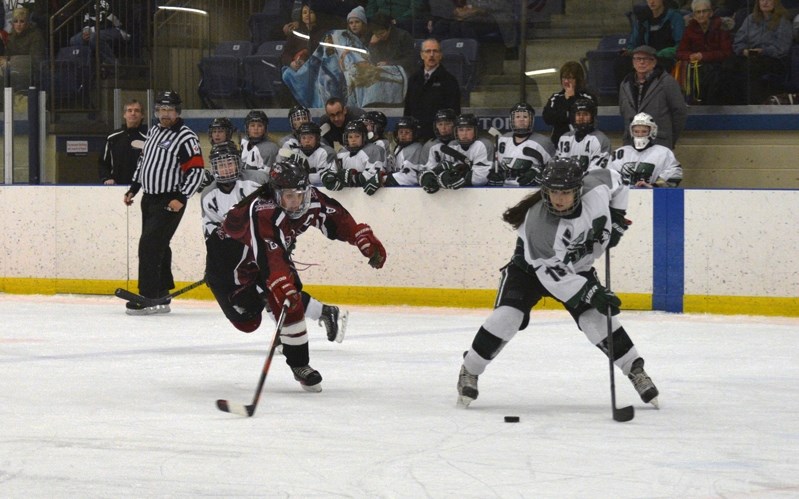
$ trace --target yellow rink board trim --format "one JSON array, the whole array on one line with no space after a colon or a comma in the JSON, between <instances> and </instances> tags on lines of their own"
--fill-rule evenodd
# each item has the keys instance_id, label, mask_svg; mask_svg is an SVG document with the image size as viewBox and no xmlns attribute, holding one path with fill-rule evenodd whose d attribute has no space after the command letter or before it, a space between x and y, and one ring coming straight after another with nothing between
<instances>
[{"instance_id":1,"label":"yellow rink board trim","mask_svg":"<svg viewBox=\"0 0 799 499\"><path fill-rule=\"evenodd\" d=\"M374 287L306 285L304 289L322 302L336 304L367 305L394 305L461 308L492 308L497 290L474 289ZM775 297L701 296L684 296L684 313L705 313L725 315L759 315L799 317L799 298ZM0 292L14 294L74 294L113 295L115 289L121 287L137 292L137 281L120 281L34 278L0 278ZM652 310L651 294L630 294L620 293L624 310ZM214 300L213 296L208 286L201 286L180 296L191 299ZM555 300L546 298L536 305L536 309L558 309L562 306ZM187 286L191 282L177 282L175 290Z\"/></svg>"}]
</instances>

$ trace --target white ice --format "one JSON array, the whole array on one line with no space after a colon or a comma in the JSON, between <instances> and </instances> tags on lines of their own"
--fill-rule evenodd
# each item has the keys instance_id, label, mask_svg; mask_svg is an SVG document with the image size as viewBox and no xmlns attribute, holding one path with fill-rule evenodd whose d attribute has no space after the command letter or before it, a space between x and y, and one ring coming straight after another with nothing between
<instances>
[{"instance_id":1,"label":"white ice","mask_svg":"<svg viewBox=\"0 0 799 499\"><path fill-rule=\"evenodd\" d=\"M0 295L0 497L205 497L537 497L799 497L799 319L624 312L621 319L646 361L646 368L661 391L659 412L641 402L626 378L616 370L617 405L635 405L635 420L620 424L611 419L608 361L578 330L565 312L534 311L530 327L516 336L480 377L480 397L466 410L456 408L456 383L461 357L488 310L350 307L350 326L343 344L328 343L321 328L310 323L311 363L324 377L322 393L303 393L281 357L272 364L256 414L250 419L217 411L215 399L250 403L273 331L271 321L249 336L233 329L212 302L177 300L170 315L128 318L120 299L100 297ZM504 423L505 415L520 416L520 423Z\"/></svg>"}]
</instances>

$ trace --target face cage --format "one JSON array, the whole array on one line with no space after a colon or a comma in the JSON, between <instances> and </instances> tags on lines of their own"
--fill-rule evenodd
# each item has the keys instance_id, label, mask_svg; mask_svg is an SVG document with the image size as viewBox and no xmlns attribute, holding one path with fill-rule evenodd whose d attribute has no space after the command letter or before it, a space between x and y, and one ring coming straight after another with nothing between
<instances>
[{"instance_id":1,"label":"face cage","mask_svg":"<svg viewBox=\"0 0 799 499\"><path fill-rule=\"evenodd\" d=\"M296 133L302 124L307 123L311 121L311 117L309 111L300 110L292 114L289 118L291 124L292 130Z\"/></svg>"},{"instance_id":2,"label":"face cage","mask_svg":"<svg viewBox=\"0 0 799 499\"><path fill-rule=\"evenodd\" d=\"M212 160L212 173L218 184L225 184L234 183L239 177L241 169L240 158L232 155L221 156ZM235 169L233 173L221 173L219 169L221 167L227 166L231 162L235 165Z\"/></svg>"},{"instance_id":3,"label":"face cage","mask_svg":"<svg viewBox=\"0 0 799 499\"><path fill-rule=\"evenodd\" d=\"M174 110L178 116L181 114L181 108L178 106L167 105L161 104L156 104L154 107L154 117L158 120L160 120L160 111L162 110L167 111Z\"/></svg>"},{"instance_id":4,"label":"face cage","mask_svg":"<svg viewBox=\"0 0 799 499\"><path fill-rule=\"evenodd\" d=\"M579 208L581 201L580 193L582 186L571 188L573 189L552 189L542 186L541 189L542 198L546 208L553 215L561 217L567 216L572 214ZM571 193L573 196L573 202L571 207L561 211L556 210L551 202L550 195L550 191L559 191Z\"/></svg>"},{"instance_id":5,"label":"face cage","mask_svg":"<svg viewBox=\"0 0 799 499\"><path fill-rule=\"evenodd\" d=\"M511 128L514 134L527 134L532 133L533 129L534 116L528 111L515 111L510 113L510 122ZM515 119L517 115L523 115L529 117L529 125L525 128L517 127L515 124Z\"/></svg>"},{"instance_id":6,"label":"face cage","mask_svg":"<svg viewBox=\"0 0 799 499\"><path fill-rule=\"evenodd\" d=\"M652 127L648 125L630 125L630 132L632 139L633 143L633 147L637 150L642 150L646 148L650 143L654 141L655 137L653 136ZM649 126L649 132L647 135L638 137L634 135L633 126Z\"/></svg>"},{"instance_id":7,"label":"face cage","mask_svg":"<svg viewBox=\"0 0 799 499\"><path fill-rule=\"evenodd\" d=\"M311 201L311 189L310 186L304 189L296 188L274 188L276 202L291 219L297 219L303 216L307 212L310 207ZM291 191L303 194L303 199L301 202L299 207L295 210L288 210L283 204L282 195L284 191Z\"/></svg>"}]
</instances>

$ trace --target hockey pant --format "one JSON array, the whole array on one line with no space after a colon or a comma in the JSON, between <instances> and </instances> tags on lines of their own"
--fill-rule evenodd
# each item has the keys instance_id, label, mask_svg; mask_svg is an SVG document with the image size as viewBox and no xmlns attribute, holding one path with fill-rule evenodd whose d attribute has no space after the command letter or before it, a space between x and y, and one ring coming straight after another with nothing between
<instances>
[{"instance_id":1,"label":"hockey pant","mask_svg":"<svg viewBox=\"0 0 799 499\"><path fill-rule=\"evenodd\" d=\"M529 323L531 309L544 297L554 298L546 289L535 275L527 273L511 262L503 268L494 310L477 332L471 346L464 359L464 365L469 372L476 375L482 374L487 366L518 331L525 329ZM581 304L573 308L561 302L590 342L596 346L607 355L607 316L600 313L588 304ZM614 362L625 375L629 373L633 361L639 356L632 341L616 317L612 317L614 356ZM579 274L590 280L597 281L596 274L593 270Z\"/></svg>"},{"instance_id":2,"label":"hockey pant","mask_svg":"<svg viewBox=\"0 0 799 499\"><path fill-rule=\"evenodd\" d=\"M236 278L236 269L247 258L247 247L241 243L232 239L220 239L214 234L206 240L207 255L206 262L206 281L225 316L238 329L247 333L255 331L261 324L264 308L268 306L268 311L281 310L281 304L277 304L272 296L265 291L266 287L260 275L255 282L260 284L241 285ZM281 330L280 338L287 363L293 367L308 365L308 340L305 322L305 310L314 321L321 316L322 304L302 290L302 284L295 270L294 275L296 285L302 296L302 310L296 310L288 314Z\"/></svg>"}]
</instances>

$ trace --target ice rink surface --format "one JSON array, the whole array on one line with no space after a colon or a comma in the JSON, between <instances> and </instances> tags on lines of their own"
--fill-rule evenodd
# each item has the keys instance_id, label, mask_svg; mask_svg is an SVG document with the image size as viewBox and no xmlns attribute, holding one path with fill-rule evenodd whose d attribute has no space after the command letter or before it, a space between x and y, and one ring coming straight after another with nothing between
<instances>
[{"instance_id":1,"label":"ice rink surface","mask_svg":"<svg viewBox=\"0 0 799 499\"><path fill-rule=\"evenodd\" d=\"M799 497L799 319L740 316L681 315L651 312L622 312L622 322L646 360L646 368L661 392L659 411L642 404L628 380L616 370L617 405L635 405L635 420L617 424L611 418L607 359L585 339L565 312L534 312L530 327L516 336L480 377L480 397L466 410L456 408L456 383L461 357L489 310L350 307L350 325L342 345L328 342L321 327L309 322L311 363L324 377L322 393L303 392L280 356L273 362L256 415L249 419L216 410L216 398L250 404L274 327L268 320L252 335L235 331L211 302L178 300L170 315L127 317L121 300L110 297L0 295L0 498L220 497L400 497L405 498L626 497ZM504 423L505 415L520 416L520 423Z\"/></svg>"}]
</instances>

